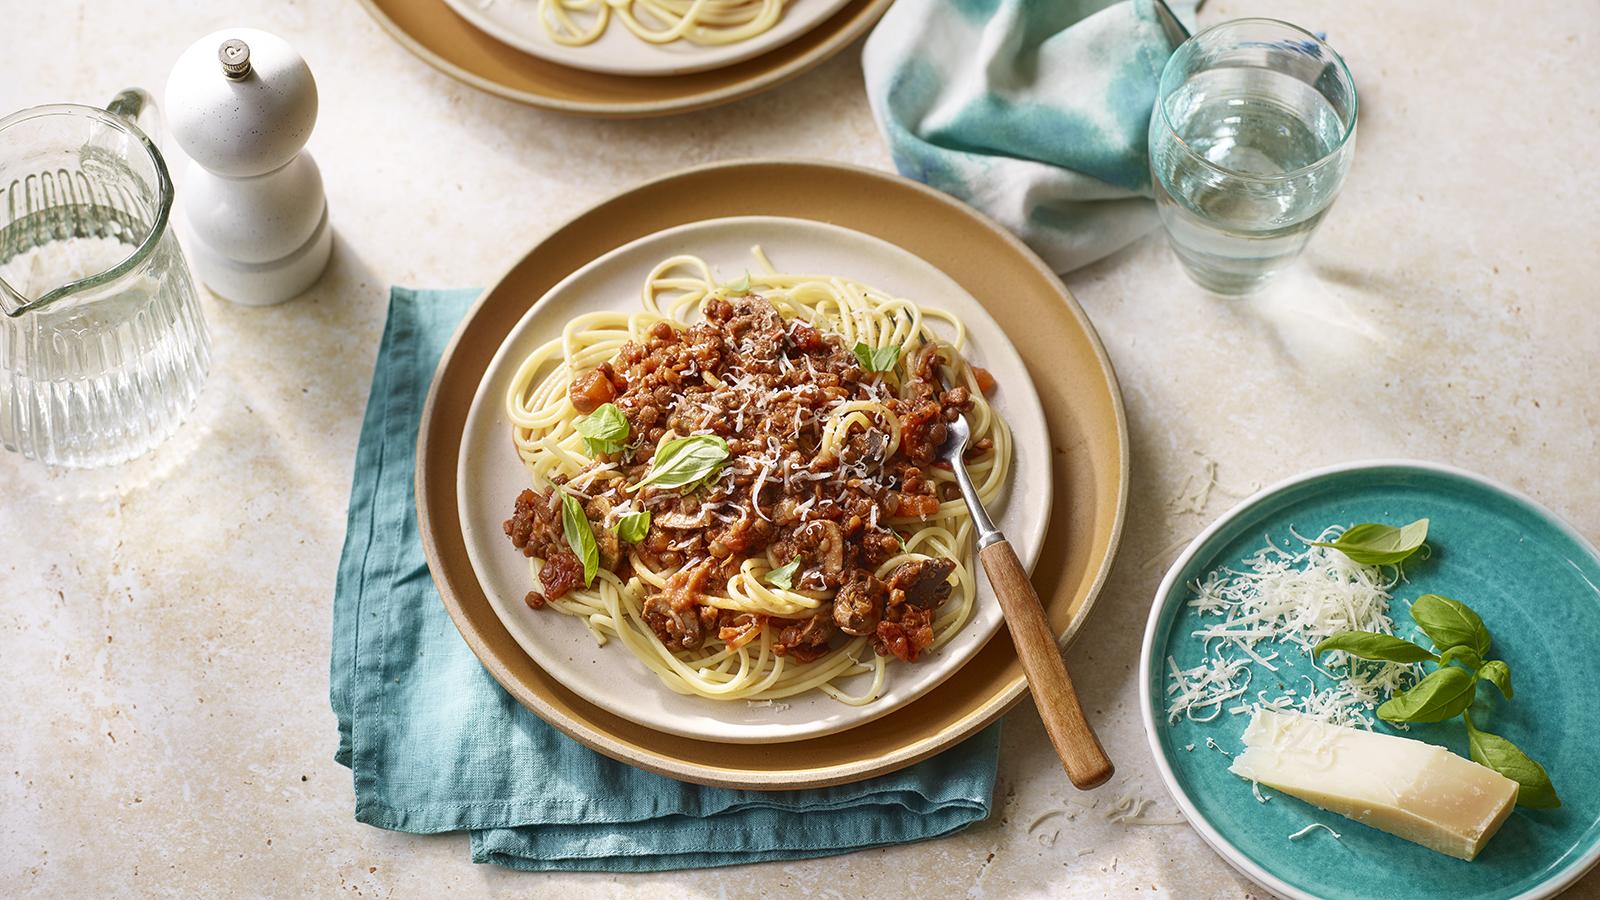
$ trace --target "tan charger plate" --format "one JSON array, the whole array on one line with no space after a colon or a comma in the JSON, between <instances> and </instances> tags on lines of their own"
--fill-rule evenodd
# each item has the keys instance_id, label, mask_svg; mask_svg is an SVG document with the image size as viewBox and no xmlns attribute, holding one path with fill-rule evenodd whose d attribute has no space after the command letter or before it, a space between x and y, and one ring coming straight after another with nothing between
<instances>
[{"instance_id":1,"label":"tan charger plate","mask_svg":"<svg viewBox=\"0 0 1600 900\"><path fill-rule=\"evenodd\" d=\"M433 576L453 621L492 676L521 703L561 731L603 754L648 770L697 783L758 790L815 787L859 780L910 765L964 739L995 720L1022 698L1026 685L1010 638L1002 631L949 680L896 712L832 736L747 748L665 734L612 715L572 693L529 659L497 617L469 565L457 512L457 462L468 408L492 356L521 316L559 280L599 256L644 235L689 222L729 216L773 215L813 219L862 231L898 245L937 266L986 306L1026 362L1049 424L1050 447L1018 446L1016 453L1050 453L1056 489L1048 535L1033 576L1054 628L1066 641L1077 631L1106 577L1121 531L1128 487L1127 438L1121 398L1109 360L1084 313L1054 274L1013 236L948 196L896 176L854 167L803 162L761 161L698 167L657 180L605 201L560 227L507 272L470 311L445 352L424 408L417 452L416 487L419 527Z\"/></svg>"},{"instance_id":2,"label":"tan charger plate","mask_svg":"<svg viewBox=\"0 0 1600 900\"><path fill-rule=\"evenodd\" d=\"M609 118L639 118L672 114L710 107L746 97L802 74L838 52L869 30L893 0L853 0L836 14L790 42L745 62L699 73L667 76L623 76L574 69L534 57L492 38L457 15L441 0L360 0L381 26L406 48L437 69L469 85L512 100L555 111Z\"/></svg>"}]
</instances>

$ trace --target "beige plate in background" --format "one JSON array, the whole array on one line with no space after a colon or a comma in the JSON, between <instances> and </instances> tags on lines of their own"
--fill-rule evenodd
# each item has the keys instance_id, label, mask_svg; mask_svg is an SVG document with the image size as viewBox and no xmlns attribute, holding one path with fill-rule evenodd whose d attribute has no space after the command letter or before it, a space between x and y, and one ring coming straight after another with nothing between
<instances>
[{"instance_id":1,"label":"beige plate in background","mask_svg":"<svg viewBox=\"0 0 1600 900\"><path fill-rule=\"evenodd\" d=\"M635 35L613 13L605 31L591 43L573 46L554 41L540 21L540 0L443 0L461 17L506 44L556 64L603 73L630 76L665 76L711 70L751 59L799 37L839 11L849 0L787 0L781 17L769 30L742 41L718 45L704 45L682 40L654 44ZM586 26L594 17L579 13L573 19Z\"/></svg>"},{"instance_id":2,"label":"beige plate in background","mask_svg":"<svg viewBox=\"0 0 1600 900\"><path fill-rule=\"evenodd\" d=\"M755 94L811 69L866 33L892 0L851 0L839 11L795 39L757 57L710 71L687 74L641 77L583 71L532 56L495 39L456 14L441 0L360 0L381 26L410 51L441 71L479 89L526 104L562 112L610 118L638 118L673 114L715 106Z\"/></svg>"},{"instance_id":3,"label":"beige plate in background","mask_svg":"<svg viewBox=\"0 0 1600 900\"><path fill-rule=\"evenodd\" d=\"M505 408L507 388L529 354L561 334L568 321L589 313L641 311L641 285L661 260L688 253L704 259L724 283L756 267L751 245L760 246L780 272L840 276L960 317L967 333L962 355L992 372L999 385L991 398L995 413L1009 425L1015 442L1007 488L989 510L1028 567L1037 560L1049 518L1051 473L1045 417L1024 363L985 309L940 270L897 246L853 230L805 219L774 217L734 217L690 223L647 236L600 257L562 281L528 311L490 362L468 414L459 455L457 495L465 544L480 583L502 621L536 664L578 695L615 714L658 730L709 741L751 743L796 740L845 730L910 703L953 674L992 637L1004 621L985 574L978 568L973 615L948 643L911 665L889 665L881 696L866 705L844 704L817 690L758 705L675 693L615 639L599 647L586 625L576 617L529 609L523 599L535 585L528 560L508 542L502 527L518 494L533 485L513 443ZM866 673L835 682L841 690L860 696L872 685L873 675ZM956 335L947 322L929 318L928 327L948 341ZM969 543L963 564L977 564Z\"/></svg>"},{"instance_id":4,"label":"beige plate in background","mask_svg":"<svg viewBox=\"0 0 1600 900\"><path fill-rule=\"evenodd\" d=\"M1022 697L1026 686L1013 646L1002 629L951 678L893 713L837 734L763 746L758 754L650 729L588 703L535 663L507 630L480 586L467 553L458 515L457 470L467 414L482 377L499 347L534 302L567 276L607 252L643 236L692 221L732 216L765 215L812 219L851 228L900 246L941 269L989 311L1026 363L1049 425L1048 448L1055 490L1048 533L1033 576L1055 631L1066 639L1076 632L1104 581L1121 531L1128 487L1127 431L1114 374L1091 325L1055 275L1014 237L950 197L896 176L841 165L771 161L706 166L662 178L607 200L554 231L514 265L467 315L441 361L424 410L418 444L416 479L419 528L435 582L456 625L491 675L526 707L573 738L613 758L686 781L734 787L784 789L846 783L901 768L953 745L991 723Z\"/></svg>"}]
</instances>

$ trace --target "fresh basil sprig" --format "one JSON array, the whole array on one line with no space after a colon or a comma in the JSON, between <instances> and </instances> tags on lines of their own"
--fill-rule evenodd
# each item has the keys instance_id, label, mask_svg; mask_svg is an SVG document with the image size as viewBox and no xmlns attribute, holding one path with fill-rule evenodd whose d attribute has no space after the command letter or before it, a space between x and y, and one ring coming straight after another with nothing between
<instances>
[{"instance_id":1,"label":"fresh basil sprig","mask_svg":"<svg viewBox=\"0 0 1600 900\"><path fill-rule=\"evenodd\" d=\"M583 437L587 452L592 456L620 452L624 447L630 433L629 424L624 414L615 404L607 403L595 409L593 413L578 419L574 422L574 428Z\"/></svg>"},{"instance_id":2,"label":"fresh basil sprig","mask_svg":"<svg viewBox=\"0 0 1600 900\"><path fill-rule=\"evenodd\" d=\"M1476 696L1476 680L1472 673L1454 666L1447 666L1433 671L1406 691L1391 698L1378 707L1377 713L1380 718L1393 722L1440 722L1460 715L1470 707Z\"/></svg>"},{"instance_id":3,"label":"fresh basil sprig","mask_svg":"<svg viewBox=\"0 0 1600 900\"><path fill-rule=\"evenodd\" d=\"M1509 740L1476 728L1469 714L1466 718L1470 757L1475 761L1494 770L1519 783L1518 805L1534 808L1556 808L1562 805L1546 770Z\"/></svg>"},{"instance_id":4,"label":"fresh basil sprig","mask_svg":"<svg viewBox=\"0 0 1600 900\"><path fill-rule=\"evenodd\" d=\"M1481 668L1484 663L1482 657L1475 649L1462 645L1457 645L1445 649L1439 656L1438 660L1442 666L1454 661L1459 661L1469 669L1475 671Z\"/></svg>"},{"instance_id":5,"label":"fresh basil sprig","mask_svg":"<svg viewBox=\"0 0 1600 900\"><path fill-rule=\"evenodd\" d=\"M859 342L854 345L853 352L860 365L865 371L878 373L892 371L898 360L901 348L898 344L880 348L873 348L864 343Z\"/></svg>"},{"instance_id":6,"label":"fresh basil sprig","mask_svg":"<svg viewBox=\"0 0 1600 900\"><path fill-rule=\"evenodd\" d=\"M637 544L643 541L648 534L652 515L650 511L632 512L620 516L615 527L619 539L625 542Z\"/></svg>"},{"instance_id":7,"label":"fresh basil sprig","mask_svg":"<svg viewBox=\"0 0 1600 900\"><path fill-rule=\"evenodd\" d=\"M1314 653L1319 654L1328 651L1339 650L1364 659L1408 663L1427 661L1437 661L1438 657L1416 644L1387 634L1351 631L1345 631L1323 640L1315 646Z\"/></svg>"},{"instance_id":8,"label":"fresh basil sprig","mask_svg":"<svg viewBox=\"0 0 1600 900\"><path fill-rule=\"evenodd\" d=\"M598 570L598 546L588 519L579 501L570 494L562 493L562 523L564 536L569 547L582 563L585 587L590 586Z\"/></svg>"},{"instance_id":9,"label":"fresh basil sprig","mask_svg":"<svg viewBox=\"0 0 1600 900\"><path fill-rule=\"evenodd\" d=\"M650 485L665 488L677 488L695 485L712 476L729 456L729 446L723 438L712 435L693 435L668 441L657 450L646 477L630 488L634 490Z\"/></svg>"},{"instance_id":10,"label":"fresh basil sprig","mask_svg":"<svg viewBox=\"0 0 1600 900\"><path fill-rule=\"evenodd\" d=\"M1363 565L1392 565L1400 563L1422 547L1427 535L1430 520L1423 518L1399 528L1375 523L1355 524L1332 542L1313 542L1313 546L1328 547L1339 551L1353 561Z\"/></svg>"},{"instance_id":11,"label":"fresh basil sprig","mask_svg":"<svg viewBox=\"0 0 1600 900\"><path fill-rule=\"evenodd\" d=\"M723 293L729 296L742 296L747 295L752 291L750 274L747 269L742 279L736 282L730 282L722 287Z\"/></svg>"},{"instance_id":12,"label":"fresh basil sprig","mask_svg":"<svg viewBox=\"0 0 1600 900\"><path fill-rule=\"evenodd\" d=\"M1480 658L1488 653L1491 637L1481 618L1472 610L1458 601L1435 594L1425 594L1418 598L1411 607L1411 615L1418 625L1436 646L1444 650L1456 647L1466 647L1475 651Z\"/></svg>"},{"instance_id":13,"label":"fresh basil sprig","mask_svg":"<svg viewBox=\"0 0 1600 900\"><path fill-rule=\"evenodd\" d=\"M1490 660L1477 669L1478 677L1495 685L1505 698L1513 699L1510 668L1503 660Z\"/></svg>"},{"instance_id":14,"label":"fresh basil sprig","mask_svg":"<svg viewBox=\"0 0 1600 900\"><path fill-rule=\"evenodd\" d=\"M792 588L792 580L799 567L800 558L796 557L787 564L768 572L765 579L768 583L781 589L788 590Z\"/></svg>"},{"instance_id":15,"label":"fresh basil sprig","mask_svg":"<svg viewBox=\"0 0 1600 900\"><path fill-rule=\"evenodd\" d=\"M1417 644L1388 635L1353 631L1339 632L1318 643L1312 654L1338 650L1363 659L1405 663L1436 661L1439 666L1407 690L1390 698L1376 709L1379 717L1389 722L1438 722L1461 715L1466 722L1471 759L1519 782L1518 805L1536 808L1554 808L1562 804L1546 771L1508 739L1477 729L1470 714L1480 681L1492 682L1508 701L1513 697L1510 666L1503 660L1484 660L1493 639L1480 617L1462 602L1430 593L1419 598L1411 607L1411 615L1439 652L1437 656Z\"/></svg>"}]
</instances>

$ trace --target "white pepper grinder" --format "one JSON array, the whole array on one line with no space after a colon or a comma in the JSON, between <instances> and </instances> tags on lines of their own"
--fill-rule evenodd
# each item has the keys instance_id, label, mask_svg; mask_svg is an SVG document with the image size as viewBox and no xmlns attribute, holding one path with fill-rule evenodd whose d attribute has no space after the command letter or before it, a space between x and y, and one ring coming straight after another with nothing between
<instances>
[{"instance_id":1,"label":"white pepper grinder","mask_svg":"<svg viewBox=\"0 0 1600 900\"><path fill-rule=\"evenodd\" d=\"M180 191L184 216L179 232L203 281L218 296L247 305L271 305L293 298L313 285L326 267L331 252L332 236L320 170L304 148L316 121L319 100L313 75L302 57L283 39L262 30L236 27L215 32L194 43L178 58L166 86L166 111L172 136L191 159Z\"/></svg>"}]
</instances>

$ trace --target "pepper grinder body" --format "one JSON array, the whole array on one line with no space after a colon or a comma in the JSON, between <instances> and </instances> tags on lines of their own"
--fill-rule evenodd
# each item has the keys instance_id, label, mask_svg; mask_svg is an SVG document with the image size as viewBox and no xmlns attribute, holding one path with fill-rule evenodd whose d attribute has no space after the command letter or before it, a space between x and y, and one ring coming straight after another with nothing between
<instances>
[{"instance_id":1,"label":"pepper grinder body","mask_svg":"<svg viewBox=\"0 0 1600 900\"><path fill-rule=\"evenodd\" d=\"M270 305L294 298L317 282L331 255L332 233L320 170L304 147L316 122L318 103L315 82L303 58L284 40L267 32L248 28L228 28L199 39L180 56L166 84L166 108L171 134L190 158L180 192L183 214L179 232L203 281L217 295L247 305Z\"/></svg>"}]
</instances>

